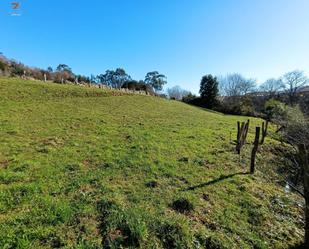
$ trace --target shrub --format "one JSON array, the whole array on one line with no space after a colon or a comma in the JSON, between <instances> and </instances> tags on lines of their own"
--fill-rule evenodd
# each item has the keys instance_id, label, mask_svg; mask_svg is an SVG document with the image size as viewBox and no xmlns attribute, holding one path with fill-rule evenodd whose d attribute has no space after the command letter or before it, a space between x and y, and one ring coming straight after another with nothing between
<instances>
[{"instance_id":1,"label":"shrub","mask_svg":"<svg viewBox=\"0 0 309 249\"><path fill-rule=\"evenodd\" d=\"M20 63L12 62L11 65L11 75L14 76L21 76L25 73L24 72L26 69L24 65Z\"/></svg>"},{"instance_id":2,"label":"shrub","mask_svg":"<svg viewBox=\"0 0 309 249\"><path fill-rule=\"evenodd\" d=\"M121 87L121 88L125 88L131 90L140 91L144 91L150 94L150 95L154 95L154 91L152 87L151 86L146 84L142 81L138 81L132 80L124 83Z\"/></svg>"},{"instance_id":3,"label":"shrub","mask_svg":"<svg viewBox=\"0 0 309 249\"><path fill-rule=\"evenodd\" d=\"M221 99L221 100L213 109L220 112L228 114L239 115L256 116L256 115L251 96L231 96L229 97L225 97Z\"/></svg>"},{"instance_id":4,"label":"shrub","mask_svg":"<svg viewBox=\"0 0 309 249\"><path fill-rule=\"evenodd\" d=\"M189 94L185 96L183 96L182 101L186 103L190 103L196 99L197 98L194 94L193 95L190 91Z\"/></svg>"},{"instance_id":5,"label":"shrub","mask_svg":"<svg viewBox=\"0 0 309 249\"><path fill-rule=\"evenodd\" d=\"M251 116L255 116L255 112L254 111L251 97L247 96L243 96L240 101L240 109L241 115Z\"/></svg>"},{"instance_id":6,"label":"shrub","mask_svg":"<svg viewBox=\"0 0 309 249\"><path fill-rule=\"evenodd\" d=\"M154 180L150 181L145 184L146 186L147 187L152 188L156 188L158 186L158 182Z\"/></svg>"},{"instance_id":7,"label":"shrub","mask_svg":"<svg viewBox=\"0 0 309 249\"><path fill-rule=\"evenodd\" d=\"M4 72L6 70L7 66L4 62L0 61L0 71Z\"/></svg>"},{"instance_id":8,"label":"shrub","mask_svg":"<svg viewBox=\"0 0 309 249\"><path fill-rule=\"evenodd\" d=\"M285 107L284 103L283 103L279 101L274 99L269 99L265 104L265 113L267 117L268 120L276 119L280 116L285 115Z\"/></svg>"}]
</instances>

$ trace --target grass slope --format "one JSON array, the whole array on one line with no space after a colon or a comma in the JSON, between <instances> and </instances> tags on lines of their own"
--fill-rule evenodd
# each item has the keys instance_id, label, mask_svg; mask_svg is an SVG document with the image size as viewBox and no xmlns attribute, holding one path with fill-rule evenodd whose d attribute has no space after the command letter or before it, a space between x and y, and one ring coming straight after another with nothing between
<instances>
[{"instance_id":1,"label":"grass slope","mask_svg":"<svg viewBox=\"0 0 309 249\"><path fill-rule=\"evenodd\" d=\"M137 248L287 248L300 242L303 236L301 199L293 193L285 193L282 187L275 183L270 176L277 176L271 167L278 158L269 152L269 147L277 142L269 139L258 156L257 171L255 176L244 174L248 169L251 145L246 145L245 152L240 161L230 140L236 136L236 120L246 120L246 117L229 116L207 111L178 102L148 96L130 95L106 90L2 78L0 84L0 248ZM250 126L249 141L253 140L254 126ZM259 119L251 119L251 124L261 124Z\"/></svg>"}]
</instances>

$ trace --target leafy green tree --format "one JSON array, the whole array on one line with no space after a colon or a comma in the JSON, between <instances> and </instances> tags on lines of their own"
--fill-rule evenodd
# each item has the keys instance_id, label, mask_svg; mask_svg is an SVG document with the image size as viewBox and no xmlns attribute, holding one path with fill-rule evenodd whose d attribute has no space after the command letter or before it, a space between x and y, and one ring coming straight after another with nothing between
<instances>
[{"instance_id":1,"label":"leafy green tree","mask_svg":"<svg viewBox=\"0 0 309 249\"><path fill-rule=\"evenodd\" d=\"M125 70L121 68L117 68L114 72L114 70L108 70L103 74L98 75L97 78L99 82L100 83L105 84L114 88L121 88L124 83L131 80L131 79L130 75L127 74Z\"/></svg>"},{"instance_id":2,"label":"leafy green tree","mask_svg":"<svg viewBox=\"0 0 309 249\"><path fill-rule=\"evenodd\" d=\"M68 65L64 64L59 64L56 69L56 71L61 72L65 72L72 73L72 70L71 69Z\"/></svg>"},{"instance_id":3,"label":"leafy green tree","mask_svg":"<svg viewBox=\"0 0 309 249\"><path fill-rule=\"evenodd\" d=\"M139 81L133 80L132 80L125 82L122 86L122 88L127 88L125 89L140 91L138 90L144 91L149 94L152 95L154 95L154 92L151 86L146 84L145 83L145 82L141 80Z\"/></svg>"},{"instance_id":4,"label":"leafy green tree","mask_svg":"<svg viewBox=\"0 0 309 249\"><path fill-rule=\"evenodd\" d=\"M203 77L200 84L200 94L204 104L206 108L212 108L216 106L218 102L217 99L219 91L218 87L218 83L217 78L209 74L210 75L203 76Z\"/></svg>"},{"instance_id":5,"label":"leafy green tree","mask_svg":"<svg viewBox=\"0 0 309 249\"><path fill-rule=\"evenodd\" d=\"M154 71L146 74L145 79L145 83L153 87L156 91L160 91L162 90L164 85L167 83L166 76L156 71Z\"/></svg>"},{"instance_id":6,"label":"leafy green tree","mask_svg":"<svg viewBox=\"0 0 309 249\"><path fill-rule=\"evenodd\" d=\"M74 81L74 75L71 68L68 65L64 64L59 64L56 69L55 77L54 81L60 83L65 83L67 80Z\"/></svg>"}]
</instances>

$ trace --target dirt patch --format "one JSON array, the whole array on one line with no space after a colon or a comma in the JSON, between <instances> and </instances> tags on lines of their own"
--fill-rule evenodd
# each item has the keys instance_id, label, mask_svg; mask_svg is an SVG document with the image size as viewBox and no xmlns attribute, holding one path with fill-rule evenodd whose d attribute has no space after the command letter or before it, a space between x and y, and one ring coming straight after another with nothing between
<instances>
[{"instance_id":1,"label":"dirt patch","mask_svg":"<svg viewBox=\"0 0 309 249\"><path fill-rule=\"evenodd\" d=\"M2 160L4 161L0 161L0 169L3 168L1 169L6 169L9 165L9 160Z\"/></svg>"}]
</instances>

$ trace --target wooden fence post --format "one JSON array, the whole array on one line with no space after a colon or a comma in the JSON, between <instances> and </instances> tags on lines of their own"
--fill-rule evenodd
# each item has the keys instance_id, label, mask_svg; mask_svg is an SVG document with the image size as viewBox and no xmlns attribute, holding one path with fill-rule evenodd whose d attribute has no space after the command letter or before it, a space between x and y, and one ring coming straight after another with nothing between
<instances>
[{"instance_id":1,"label":"wooden fence post","mask_svg":"<svg viewBox=\"0 0 309 249\"><path fill-rule=\"evenodd\" d=\"M267 135L268 125L268 121L266 121L266 125L263 121L262 124L262 136L260 144L262 145L264 142L265 138Z\"/></svg>"},{"instance_id":2,"label":"wooden fence post","mask_svg":"<svg viewBox=\"0 0 309 249\"><path fill-rule=\"evenodd\" d=\"M245 138L246 140L248 132L249 128L250 121L249 118L246 124Z\"/></svg>"},{"instance_id":3,"label":"wooden fence post","mask_svg":"<svg viewBox=\"0 0 309 249\"><path fill-rule=\"evenodd\" d=\"M237 123L238 132L237 133L237 139L236 150L239 155L240 153L242 148L246 141L247 136L249 127L249 119L246 123L244 122L241 123L241 126L239 120Z\"/></svg>"},{"instance_id":4,"label":"wooden fence post","mask_svg":"<svg viewBox=\"0 0 309 249\"><path fill-rule=\"evenodd\" d=\"M237 139L236 150L238 154L240 154L242 145L242 139L243 131L245 124L243 121L240 126L240 122L237 123L238 127L239 131L238 129Z\"/></svg>"},{"instance_id":5,"label":"wooden fence post","mask_svg":"<svg viewBox=\"0 0 309 249\"><path fill-rule=\"evenodd\" d=\"M250 174L254 174L255 170L255 162L256 154L258 149L259 141L260 131L260 127L256 127L256 131L255 136L254 144L251 155L251 161L250 170Z\"/></svg>"},{"instance_id":6,"label":"wooden fence post","mask_svg":"<svg viewBox=\"0 0 309 249\"><path fill-rule=\"evenodd\" d=\"M240 123L241 122L237 121L237 141L239 141L240 135Z\"/></svg>"}]
</instances>

